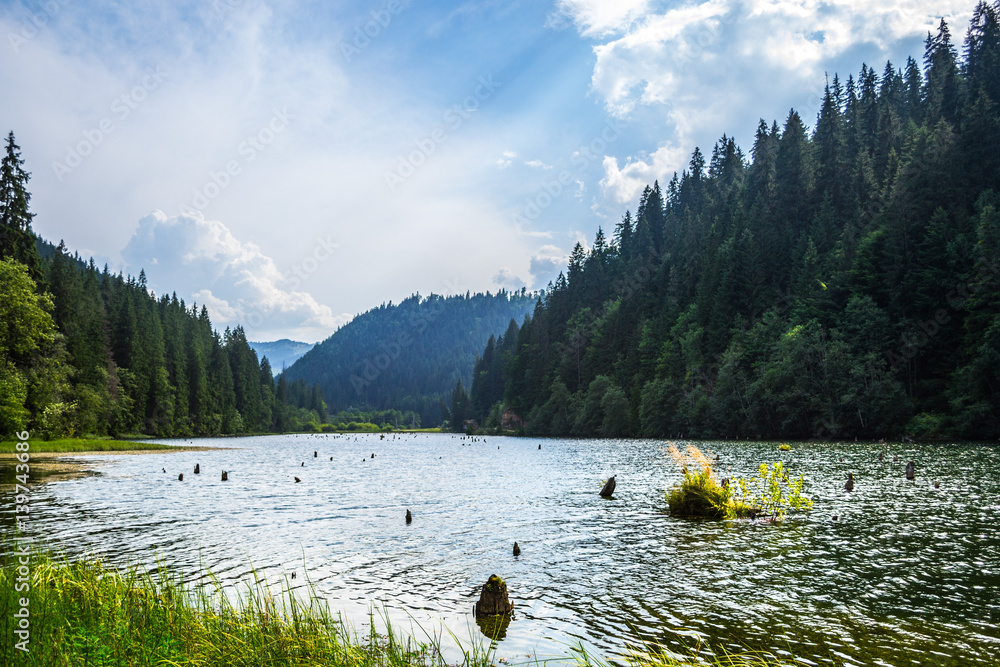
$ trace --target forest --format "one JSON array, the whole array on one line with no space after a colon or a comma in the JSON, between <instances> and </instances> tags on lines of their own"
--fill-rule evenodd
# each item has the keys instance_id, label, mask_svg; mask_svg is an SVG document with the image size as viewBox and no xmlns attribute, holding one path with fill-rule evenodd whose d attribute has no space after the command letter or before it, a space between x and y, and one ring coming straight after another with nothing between
<instances>
[{"instance_id":1,"label":"forest","mask_svg":"<svg viewBox=\"0 0 1000 667\"><path fill-rule=\"evenodd\" d=\"M35 437L150 435L164 438L299 430L325 420L326 409L320 388L280 378L276 383L267 357L259 361L240 326L220 333L212 328L207 309L167 295L156 296L147 287L144 271L136 277L113 274L67 252L63 243L56 247L36 237L31 228L30 195L19 147L10 132L0 168L0 433L8 434L27 430Z\"/></svg>"},{"instance_id":2,"label":"forest","mask_svg":"<svg viewBox=\"0 0 1000 667\"><path fill-rule=\"evenodd\" d=\"M437 426L450 417L449 399L457 382L470 386L476 356L491 337L510 328L513 320L520 320L531 310L538 295L523 290L512 292L420 296L416 294L396 304L386 303L359 315L304 355L283 373L281 377L319 385L332 411L351 413L393 410L408 414L401 421L408 426ZM384 420L395 425L398 416Z\"/></svg>"},{"instance_id":3,"label":"forest","mask_svg":"<svg viewBox=\"0 0 1000 667\"><path fill-rule=\"evenodd\" d=\"M707 156L696 148L685 171L645 188L634 213L627 211L608 239L600 228L590 248L577 244L564 274L539 298L529 319L480 352L471 389L455 388L452 408L481 422L508 412L523 421L522 432L537 435L836 439L888 437L994 439L1000 437L1000 5L978 4L959 53L945 21L926 40L922 66L911 56L901 68L888 61L879 73L864 63L858 76L829 78L813 129L792 109L780 125L761 120L749 155L724 133Z\"/></svg>"}]
</instances>

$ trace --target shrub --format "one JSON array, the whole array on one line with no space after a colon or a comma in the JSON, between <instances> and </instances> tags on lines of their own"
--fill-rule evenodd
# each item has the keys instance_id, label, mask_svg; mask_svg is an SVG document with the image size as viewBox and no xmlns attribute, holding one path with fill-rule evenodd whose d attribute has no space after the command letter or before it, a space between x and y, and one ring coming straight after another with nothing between
<instances>
[{"instance_id":1,"label":"shrub","mask_svg":"<svg viewBox=\"0 0 1000 667\"><path fill-rule=\"evenodd\" d=\"M668 451L684 472L684 478L679 486L673 488L666 495L671 514L675 516L734 519L767 516L774 520L782 519L789 511L808 511L812 506L812 500L802 495L803 479L790 480L781 462L775 463L772 467L765 463L760 466L757 477L717 481L712 470L712 463L697 447L688 446L686 455L681 453L674 445Z\"/></svg>"}]
</instances>

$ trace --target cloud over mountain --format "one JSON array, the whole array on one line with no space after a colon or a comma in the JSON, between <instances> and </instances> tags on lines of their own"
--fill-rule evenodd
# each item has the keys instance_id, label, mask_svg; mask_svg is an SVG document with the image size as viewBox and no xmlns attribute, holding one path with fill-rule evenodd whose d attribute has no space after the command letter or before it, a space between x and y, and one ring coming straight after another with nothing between
<instances>
[{"instance_id":1,"label":"cloud over mountain","mask_svg":"<svg viewBox=\"0 0 1000 667\"><path fill-rule=\"evenodd\" d=\"M347 315L335 316L328 306L320 304L308 293L296 289L300 279L280 271L272 258L262 252L256 244L239 241L221 221L203 219L199 214L168 217L160 211L154 211L140 220L137 228L123 251L123 257L132 273L145 269L150 287L155 290L169 289L187 300L193 300L208 307L214 324L219 328L242 324L251 339L264 340L288 332L304 340L317 340L327 336L351 318ZM330 254L332 247L324 249L320 242L315 253L317 263Z\"/></svg>"},{"instance_id":2,"label":"cloud over mountain","mask_svg":"<svg viewBox=\"0 0 1000 667\"><path fill-rule=\"evenodd\" d=\"M771 0L709 0L646 10L650 3L639 0L614 5L593 0L562 0L559 5L584 37L596 38L592 88L612 115L623 118L652 111L657 118L665 117L673 137L660 143L650 154L625 158L624 165L610 155L604 160L605 176L601 183L605 195L617 202L633 201L644 185L684 167L695 142L706 152L705 137L712 131L748 136L757 120L746 112L766 113L769 105L780 122L793 105L807 124L816 119L823 90L823 76L839 71L842 77L859 69L858 52L879 53L869 64L880 70L891 49L908 40L916 46L944 15L966 17L972 4L965 0L889 2L851 0L775 2Z\"/></svg>"}]
</instances>

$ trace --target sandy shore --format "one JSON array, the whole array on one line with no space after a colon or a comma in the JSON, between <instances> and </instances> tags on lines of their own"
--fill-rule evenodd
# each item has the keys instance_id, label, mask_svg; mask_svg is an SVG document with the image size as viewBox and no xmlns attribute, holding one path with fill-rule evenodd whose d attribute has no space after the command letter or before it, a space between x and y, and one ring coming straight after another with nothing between
<instances>
[{"instance_id":1,"label":"sandy shore","mask_svg":"<svg viewBox=\"0 0 1000 667\"><path fill-rule=\"evenodd\" d=\"M54 452L29 452L30 456L29 462L31 473L32 483L39 483L63 481L99 475L99 467L104 461L80 458L87 456L102 456L115 457L125 455L143 455L165 453L208 451L237 448L230 448L195 446L179 446L168 449L134 450L113 450ZM0 469L17 464L14 453L0 453ZM13 484L0 484L0 489L5 493L13 489Z\"/></svg>"}]
</instances>

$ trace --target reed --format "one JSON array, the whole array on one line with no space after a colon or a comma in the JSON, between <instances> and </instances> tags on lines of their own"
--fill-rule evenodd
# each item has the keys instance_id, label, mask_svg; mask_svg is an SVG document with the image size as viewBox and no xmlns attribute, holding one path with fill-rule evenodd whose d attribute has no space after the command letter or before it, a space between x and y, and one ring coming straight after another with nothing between
<instances>
[{"instance_id":1,"label":"reed","mask_svg":"<svg viewBox=\"0 0 1000 667\"><path fill-rule=\"evenodd\" d=\"M789 511L805 512L812 508L812 501L803 495L803 478L790 479L782 463L777 461L772 467L761 463L757 477L747 479L742 477L721 482L717 480L712 468L713 461L696 447L688 445L684 454L672 443L668 449L668 453L684 474L681 483L668 491L666 495L671 514L678 516L717 519L736 519L766 516L774 520L782 519Z\"/></svg>"},{"instance_id":2,"label":"reed","mask_svg":"<svg viewBox=\"0 0 1000 667\"><path fill-rule=\"evenodd\" d=\"M4 555L0 557L0 635L8 639L0 643L0 664L51 667L83 665L105 667L261 667L322 665L340 667L445 667L440 636L421 629L421 640L398 633L383 614L384 632L377 632L375 618L370 618L368 633L358 633L312 594L309 603L303 603L286 586L275 596L253 571L254 582L235 596L223 594L221 581L209 575L207 586L193 587L185 584L163 563L153 572L137 566L118 568L97 557L74 560L39 549L30 554L30 591L16 592L14 586L18 561L8 544L0 544ZM719 658L706 664L704 658L684 658L656 650L627 657L632 667L689 667L708 664L720 667L770 667L789 663L769 662L752 656ZM496 642L465 644L449 632L461 651L462 667L485 667L512 662L495 656ZM20 608L20 597L30 598L30 650L26 653L13 648L14 612ZM612 663L579 648L552 659L530 658L524 665L569 664L611 667Z\"/></svg>"},{"instance_id":3,"label":"reed","mask_svg":"<svg viewBox=\"0 0 1000 667\"><path fill-rule=\"evenodd\" d=\"M221 582L210 576L210 585L196 588L185 585L163 564L152 573L138 566L117 568L96 557L73 561L44 551L31 554L31 591L15 592L16 558L3 556L0 572L0 634L13 638L13 614L23 596L30 598L31 639L28 654L15 649L11 640L0 643L0 664L51 666L64 665L137 666L219 666L321 665L398 667L442 665L440 642L433 637L421 643L399 635L385 618L386 632L377 633L373 622L369 634L359 634L312 596L313 604L302 603L286 586L277 596L257 578L235 597L224 595ZM475 647L464 649L469 667L491 664L491 656Z\"/></svg>"}]
</instances>

